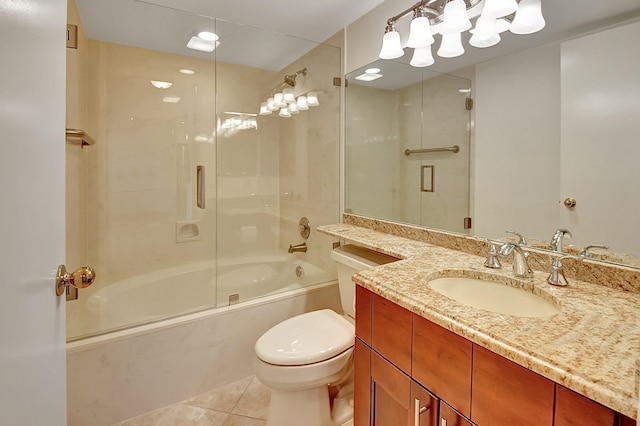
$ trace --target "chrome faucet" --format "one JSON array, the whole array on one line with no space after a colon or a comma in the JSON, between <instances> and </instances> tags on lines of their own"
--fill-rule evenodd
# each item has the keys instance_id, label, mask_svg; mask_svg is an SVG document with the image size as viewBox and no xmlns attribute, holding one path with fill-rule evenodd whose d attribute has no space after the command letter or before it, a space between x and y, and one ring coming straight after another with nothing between
<instances>
[{"instance_id":1,"label":"chrome faucet","mask_svg":"<svg viewBox=\"0 0 640 426\"><path fill-rule=\"evenodd\" d=\"M523 235L515 231L511 230L507 230L506 233L516 235L514 236L518 237L518 245L527 245L527 242Z\"/></svg>"},{"instance_id":2,"label":"chrome faucet","mask_svg":"<svg viewBox=\"0 0 640 426\"><path fill-rule=\"evenodd\" d=\"M533 276L533 272L530 267L527 260L528 252L525 252L519 245L511 243L505 243L500 249L499 254L504 256L508 256L513 252L514 257L513 262L513 272L516 277L525 278L529 278Z\"/></svg>"},{"instance_id":3,"label":"chrome faucet","mask_svg":"<svg viewBox=\"0 0 640 426\"><path fill-rule=\"evenodd\" d=\"M294 246L292 245L289 246L288 253L301 252L307 252L307 246L305 242L302 243Z\"/></svg>"},{"instance_id":4,"label":"chrome faucet","mask_svg":"<svg viewBox=\"0 0 640 426\"><path fill-rule=\"evenodd\" d=\"M564 268L561 260L572 256L560 256L553 261L551 273L547 279L548 283L555 286L567 286L568 282L565 276L564 272Z\"/></svg>"},{"instance_id":5,"label":"chrome faucet","mask_svg":"<svg viewBox=\"0 0 640 426\"><path fill-rule=\"evenodd\" d=\"M498 259L497 254L497 250L495 244L491 240L487 239L486 240L489 246L489 249L486 261L485 260L484 266L489 268L498 269L502 267Z\"/></svg>"},{"instance_id":6,"label":"chrome faucet","mask_svg":"<svg viewBox=\"0 0 640 426\"><path fill-rule=\"evenodd\" d=\"M579 256L588 258L592 256L591 255L590 249L593 248L598 248L608 250L609 248L608 246L597 244L591 244L593 245L588 245L581 250L579 254Z\"/></svg>"},{"instance_id":7,"label":"chrome faucet","mask_svg":"<svg viewBox=\"0 0 640 426\"><path fill-rule=\"evenodd\" d=\"M563 238L570 238L573 236L569 230L563 228L559 228L561 229L556 230L550 242L550 246L551 250L562 253L563 251Z\"/></svg>"}]
</instances>

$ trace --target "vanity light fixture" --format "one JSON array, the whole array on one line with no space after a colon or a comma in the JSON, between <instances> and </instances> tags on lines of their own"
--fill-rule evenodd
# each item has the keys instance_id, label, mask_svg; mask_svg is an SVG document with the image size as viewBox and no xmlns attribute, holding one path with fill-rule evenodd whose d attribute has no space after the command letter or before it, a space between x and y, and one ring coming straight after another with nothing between
<instances>
[{"instance_id":1,"label":"vanity light fixture","mask_svg":"<svg viewBox=\"0 0 640 426\"><path fill-rule=\"evenodd\" d=\"M317 92L312 91L306 92L304 88L297 87L297 79L299 75L307 76L307 68L304 68L290 75L285 75L282 83L268 93L261 102L259 108L259 115L271 115L275 112L278 112L278 116L288 118L301 112L299 111L306 111L310 107L319 105L318 96Z\"/></svg>"},{"instance_id":2,"label":"vanity light fixture","mask_svg":"<svg viewBox=\"0 0 640 426\"><path fill-rule=\"evenodd\" d=\"M407 47L415 49L410 65L418 67L423 67L435 63L431 54L431 46L434 42L433 35L441 35L441 41L437 53L439 57L452 58L464 54L461 35L468 30L472 35L469 41L470 45L477 48L486 48L501 42L500 33L510 30L513 34L531 34L541 30L546 25L542 13L541 0L422 0L409 8L387 20L382 46L379 56L382 59L395 59L404 55L400 35L395 26L397 21L413 13ZM475 19L475 26L471 21Z\"/></svg>"}]
</instances>

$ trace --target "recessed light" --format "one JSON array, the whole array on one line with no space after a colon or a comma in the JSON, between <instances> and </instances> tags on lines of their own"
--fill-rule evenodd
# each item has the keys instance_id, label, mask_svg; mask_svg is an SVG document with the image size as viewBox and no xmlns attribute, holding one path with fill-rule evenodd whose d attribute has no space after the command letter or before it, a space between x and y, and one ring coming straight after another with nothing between
<instances>
[{"instance_id":1,"label":"recessed light","mask_svg":"<svg viewBox=\"0 0 640 426\"><path fill-rule=\"evenodd\" d=\"M153 86L159 89L167 89L171 87L173 83L169 82L161 81L156 81L152 80L150 81Z\"/></svg>"},{"instance_id":2,"label":"recessed light","mask_svg":"<svg viewBox=\"0 0 640 426\"><path fill-rule=\"evenodd\" d=\"M356 80L365 81L372 81L380 78L384 76L382 74L370 73L365 73L355 77Z\"/></svg>"},{"instance_id":3,"label":"recessed light","mask_svg":"<svg viewBox=\"0 0 640 426\"><path fill-rule=\"evenodd\" d=\"M378 68L370 68L364 71L366 72L364 73L369 74L376 74L380 73L381 70Z\"/></svg>"},{"instance_id":4,"label":"recessed light","mask_svg":"<svg viewBox=\"0 0 640 426\"><path fill-rule=\"evenodd\" d=\"M179 72L186 75L194 75L195 73L196 72L190 69L180 69Z\"/></svg>"},{"instance_id":5,"label":"recessed light","mask_svg":"<svg viewBox=\"0 0 640 426\"><path fill-rule=\"evenodd\" d=\"M196 50L207 52L213 52L220 43L220 41L206 41L196 36L192 36L186 47L191 49Z\"/></svg>"},{"instance_id":6,"label":"recessed light","mask_svg":"<svg viewBox=\"0 0 640 426\"><path fill-rule=\"evenodd\" d=\"M176 103L180 102L181 98L178 96L165 96L162 101L166 103Z\"/></svg>"},{"instance_id":7,"label":"recessed light","mask_svg":"<svg viewBox=\"0 0 640 426\"><path fill-rule=\"evenodd\" d=\"M203 31L198 33L198 37L203 40L211 42L215 42L219 39L218 35L212 32L207 31Z\"/></svg>"}]
</instances>

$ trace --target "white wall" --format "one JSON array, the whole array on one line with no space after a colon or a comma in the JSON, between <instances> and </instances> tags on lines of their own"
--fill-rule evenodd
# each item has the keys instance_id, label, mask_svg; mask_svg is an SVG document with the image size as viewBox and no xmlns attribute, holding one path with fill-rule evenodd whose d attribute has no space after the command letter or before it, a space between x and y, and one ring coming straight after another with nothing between
<instances>
[{"instance_id":1,"label":"white wall","mask_svg":"<svg viewBox=\"0 0 640 426\"><path fill-rule=\"evenodd\" d=\"M549 237L559 224L557 205L559 195L560 149L560 49L558 44L552 44L502 57L476 66L475 125L475 179L473 183L475 195L474 234L490 237L503 237L505 230L512 229L531 236Z\"/></svg>"}]
</instances>

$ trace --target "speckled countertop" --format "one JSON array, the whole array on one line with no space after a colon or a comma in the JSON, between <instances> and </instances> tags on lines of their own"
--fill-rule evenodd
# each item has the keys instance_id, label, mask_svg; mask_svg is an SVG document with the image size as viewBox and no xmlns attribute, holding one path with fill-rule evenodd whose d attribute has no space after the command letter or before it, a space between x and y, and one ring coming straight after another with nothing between
<instances>
[{"instance_id":1,"label":"speckled countertop","mask_svg":"<svg viewBox=\"0 0 640 426\"><path fill-rule=\"evenodd\" d=\"M484 257L347 224L319 226L318 231L404 260L355 274L353 279L360 285L454 332L543 376L632 418L637 417L638 396L636 362L640 356L640 294L614 289L601 285L570 279L570 286L564 288L551 286L545 282L549 273L536 271L532 280L515 279L509 265L497 270L484 268ZM545 318L525 318L494 313L462 304L431 289L427 282L441 276L458 276L484 278L527 289L560 307L561 313Z\"/></svg>"}]
</instances>

